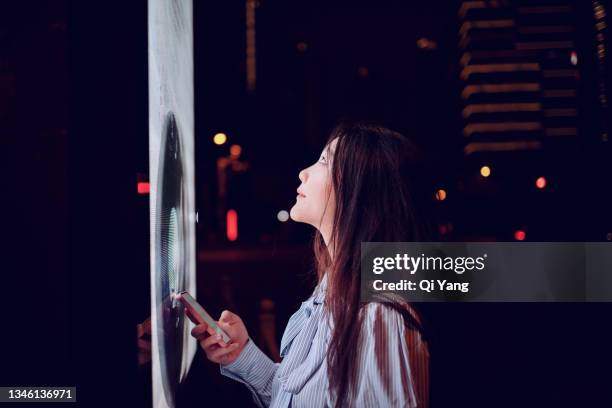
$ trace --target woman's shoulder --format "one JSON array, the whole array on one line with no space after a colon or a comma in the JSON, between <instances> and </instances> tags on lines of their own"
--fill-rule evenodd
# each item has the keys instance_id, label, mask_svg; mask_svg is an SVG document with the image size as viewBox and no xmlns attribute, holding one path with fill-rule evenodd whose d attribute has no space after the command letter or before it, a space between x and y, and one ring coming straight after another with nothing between
<instances>
[{"instance_id":1,"label":"woman's shoulder","mask_svg":"<svg viewBox=\"0 0 612 408\"><path fill-rule=\"evenodd\" d=\"M406 301L395 299L384 301L373 301L362 304L361 308L363 315L363 320L365 325L374 328L383 326L389 328L393 326L403 329L408 322L407 320L416 320L417 324L421 323L420 317L413 307Z\"/></svg>"},{"instance_id":2,"label":"woman's shoulder","mask_svg":"<svg viewBox=\"0 0 612 408\"><path fill-rule=\"evenodd\" d=\"M361 309L364 316L364 322L375 322L379 321L388 322L394 321L402 318L402 316L398 309L387 302L372 301L366 303L362 305Z\"/></svg>"}]
</instances>

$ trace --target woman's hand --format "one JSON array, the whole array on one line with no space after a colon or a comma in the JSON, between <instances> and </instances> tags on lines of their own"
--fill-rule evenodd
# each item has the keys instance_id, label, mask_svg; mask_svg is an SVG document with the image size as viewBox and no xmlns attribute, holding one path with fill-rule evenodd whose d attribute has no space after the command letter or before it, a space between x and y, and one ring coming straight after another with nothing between
<instances>
[{"instance_id":1,"label":"woman's hand","mask_svg":"<svg viewBox=\"0 0 612 408\"><path fill-rule=\"evenodd\" d=\"M225 309L216 323L228 334L231 339L230 343L225 344L222 339L208 324L204 323L199 324L192 329L191 335L196 338L210 361L221 364L229 364L235 361L240 354L249 339L247 329L239 316ZM186 314L189 315L188 309L185 309Z\"/></svg>"},{"instance_id":2,"label":"woman's hand","mask_svg":"<svg viewBox=\"0 0 612 408\"><path fill-rule=\"evenodd\" d=\"M141 323L137 325L137 332L138 354L138 362L139 366L143 366L147 363L151 361L151 322L149 317Z\"/></svg>"}]
</instances>

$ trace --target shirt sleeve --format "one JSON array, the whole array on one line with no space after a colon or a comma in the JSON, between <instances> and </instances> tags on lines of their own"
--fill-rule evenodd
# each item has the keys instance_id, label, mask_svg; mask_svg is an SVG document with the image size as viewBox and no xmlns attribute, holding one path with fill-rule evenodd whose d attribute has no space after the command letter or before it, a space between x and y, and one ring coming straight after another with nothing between
<instances>
[{"instance_id":1,"label":"shirt sleeve","mask_svg":"<svg viewBox=\"0 0 612 408\"><path fill-rule=\"evenodd\" d=\"M220 373L225 376L245 384L252 394L253 399L258 407L268 407L271 401L272 387L272 383L277 370L280 363L275 363L264 353L257 346L251 338L249 338L244 348L236 360L229 364L220 364Z\"/></svg>"},{"instance_id":2,"label":"shirt sleeve","mask_svg":"<svg viewBox=\"0 0 612 408\"><path fill-rule=\"evenodd\" d=\"M405 325L403 316L397 311L380 303L373 302L365 306L364 326L360 338L360 349L356 385L356 401L353 405L367 407L374 406L397 407L428 407L429 355L427 345L422 339L418 331ZM411 308L407 307L409 312L414 314Z\"/></svg>"}]
</instances>

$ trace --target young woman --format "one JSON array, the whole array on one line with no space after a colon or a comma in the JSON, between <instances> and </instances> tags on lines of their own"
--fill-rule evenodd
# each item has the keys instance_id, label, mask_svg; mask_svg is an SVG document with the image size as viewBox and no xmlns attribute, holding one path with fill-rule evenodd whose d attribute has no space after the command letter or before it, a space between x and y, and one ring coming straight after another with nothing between
<instances>
[{"instance_id":1,"label":"young woman","mask_svg":"<svg viewBox=\"0 0 612 408\"><path fill-rule=\"evenodd\" d=\"M233 340L227 347L205 324L197 325L192 332L211 361L219 363L222 374L243 383L251 390L255 402L262 407L420 407L428 405L429 353L419 316L409 304L400 300L360 303L360 243L367 241L428 241L432 236L432 228L422 217L427 211L429 197L433 194L423 183L427 176L416 147L404 136L382 127L361 123L341 123L332 132L318 161L299 173L300 184L296 201L290 213L292 220L310 224L316 228L314 244L318 284L311 296L290 319L281 341L281 363L274 363L252 342L240 317L226 310L220 315L219 324Z\"/></svg>"}]
</instances>

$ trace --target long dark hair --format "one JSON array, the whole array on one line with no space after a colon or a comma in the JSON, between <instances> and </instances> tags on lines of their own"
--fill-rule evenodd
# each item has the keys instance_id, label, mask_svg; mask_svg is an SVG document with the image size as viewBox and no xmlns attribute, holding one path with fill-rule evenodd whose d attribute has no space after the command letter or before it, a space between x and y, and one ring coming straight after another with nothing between
<instances>
[{"instance_id":1,"label":"long dark hair","mask_svg":"<svg viewBox=\"0 0 612 408\"><path fill-rule=\"evenodd\" d=\"M336 407L350 402L356 391L354 387L356 376L357 350L363 319L360 301L360 243L368 241L432 241L436 236L429 210L434 193L431 189L430 180L425 161L419 148L409 139L397 132L370 123L342 121L329 134L327 147L333 139L338 138L332 161L332 182L336 205L333 225L329 242L333 249L333 260L320 233L315 232L314 245L316 268L319 282L325 272L329 272L325 306L333 318L334 328L327 355L330 388L336 396ZM399 302L391 300L383 302L402 314L407 325L413 326L424 335L423 318L415 319Z\"/></svg>"}]
</instances>

